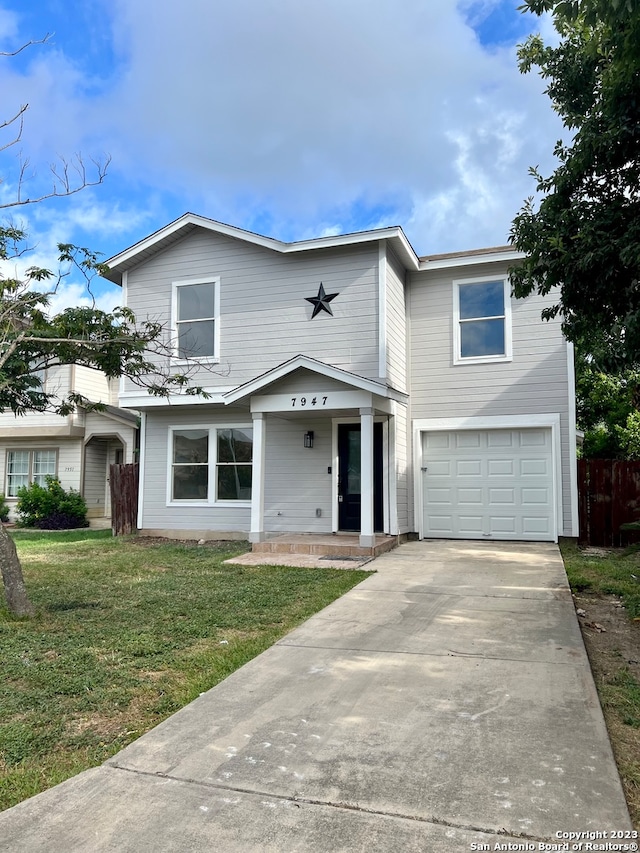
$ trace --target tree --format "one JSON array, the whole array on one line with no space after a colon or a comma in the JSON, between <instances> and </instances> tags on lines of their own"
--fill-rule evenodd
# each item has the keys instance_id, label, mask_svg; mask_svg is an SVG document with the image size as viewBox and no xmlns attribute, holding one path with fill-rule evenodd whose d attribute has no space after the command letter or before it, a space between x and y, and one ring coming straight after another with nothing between
<instances>
[{"instance_id":1,"label":"tree","mask_svg":"<svg viewBox=\"0 0 640 853\"><path fill-rule=\"evenodd\" d=\"M585 432L581 455L585 458L609 458L640 459L640 415L638 408L640 401L640 367L636 365L619 366L610 356L609 352L592 339L587 343L580 342L576 349L576 375L577 427Z\"/></svg>"},{"instance_id":2,"label":"tree","mask_svg":"<svg viewBox=\"0 0 640 853\"><path fill-rule=\"evenodd\" d=\"M62 415L70 413L79 405L88 410L105 407L73 392L62 399L44 390L40 380L43 370L60 365L75 364L101 370L109 378L125 375L155 395L167 396L173 388L183 389L186 394L208 396L202 387L188 385L189 370L171 374L167 356L171 350L171 342L163 325L150 321L138 323L130 310L123 306L107 313L94 307L72 307L52 316L47 311L51 297L71 269L84 275L89 294L93 276L107 271L96 254L84 248L59 244L61 271L56 274L46 269L30 267L21 278L0 278L0 412L10 411L17 415L32 411L53 411ZM33 611L27 597L21 570L14 543L0 524L0 566L8 607L16 616L30 615ZM5 261L24 256L26 235L15 226L0 227L0 260Z\"/></svg>"},{"instance_id":3,"label":"tree","mask_svg":"<svg viewBox=\"0 0 640 853\"><path fill-rule=\"evenodd\" d=\"M37 172L32 170L30 161L19 152L16 159L17 173L13 184L15 192L0 204L0 209L15 208L38 203L53 198L59 198L73 195L88 187L101 184L105 179L111 159L108 155L101 160L90 158L90 169L79 152L69 159L60 157L49 166L49 183L47 189L36 190L35 194L29 194L28 182L36 178ZM0 153L14 150L22 141L26 115L29 108L29 104L22 104L11 116L0 123L0 131L9 137L0 143ZM42 39L26 42L13 51L0 51L0 57L14 57L31 47L39 45L46 45L50 42L51 34L46 34ZM6 178L0 177L0 185L6 183Z\"/></svg>"},{"instance_id":4,"label":"tree","mask_svg":"<svg viewBox=\"0 0 640 853\"><path fill-rule=\"evenodd\" d=\"M578 343L588 341L594 334L607 336L622 365L640 363L640 9L636 0L526 0L522 9L538 15L549 12L562 39L557 47L545 46L540 36L531 36L519 49L519 69L525 74L535 66L548 85L546 91L572 138L569 143L557 142L554 151L559 164L553 174L544 178L536 168L531 169L542 201L527 200L512 224L510 239L514 247L527 255L521 266L510 271L514 294L520 298L536 291L541 294L558 293L558 302L543 312L543 317L561 316L566 337Z\"/></svg>"},{"instance_id":5,"label":"tree","mask_svg":"<svg viewBox=\"0 0 640 853\"><path fill-rule=\"evenodd\" d=\"M139 323L128 308L117 308L112 312L99 311L96 306L69 308L52 317L48 310L51 298L64 278L72 272L83 276L89 295L93 277L107 271L96 252L66 244L59 244L60 269L55 273L51 270L32 266L22 275L7 276L0 273L0 412L11 411L17 415L32 411L51 410L65 415L79 405L89 409L102 406L73 393L62 400L44 390L39 378L43 369L59 365L76 364L101 370L110 378L126 375L156 395L168 395L172 388L182 388L185 393L207 395L202 388L188 385L189 370L172 375L166 355L171 351L171 341L161 324L149 321ZM50 168L52 183L49 188L31 195L27 191L27 183L32 177L28 162L19 157L15 195L0 208L16 208L74 194L87 187L103 182L109 161L92 161L96 174L89 176L81 155L69 161L61 159ZM31 616L33 608L28 598L14 543L0 524L0 567L8 608L17 616ZM8 221L0 230L0 267L6 271L11 263L23 262L30 249L24 229ZM22 138L28 104L23 106L0 126L0 130L9 133L9 140L0 146L0 152L12 151ZM27 47L48 42L48 36L38 42L30 42L11 53L0 53L0 56L14 56Z\"/></svg>"}]
</instances>

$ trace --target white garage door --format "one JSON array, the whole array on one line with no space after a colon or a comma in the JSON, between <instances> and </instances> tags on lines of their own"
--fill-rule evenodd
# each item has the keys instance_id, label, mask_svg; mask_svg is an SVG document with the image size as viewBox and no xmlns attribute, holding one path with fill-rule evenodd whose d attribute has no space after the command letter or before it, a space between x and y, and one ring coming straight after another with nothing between
<instances>
[{"instance_id":1,"label":"white garage door","mask_svg":"<svg viewBox=\"0 0 640 853\"><path fill-rule=\"evenodd\" d=\"M543 428L521 429L469 430L453 432L422 432L422 446L423 510L424 514L423 537L428 538L444 538L555 541L556 535L551 430Z\"/></svg>"}]
</instances>

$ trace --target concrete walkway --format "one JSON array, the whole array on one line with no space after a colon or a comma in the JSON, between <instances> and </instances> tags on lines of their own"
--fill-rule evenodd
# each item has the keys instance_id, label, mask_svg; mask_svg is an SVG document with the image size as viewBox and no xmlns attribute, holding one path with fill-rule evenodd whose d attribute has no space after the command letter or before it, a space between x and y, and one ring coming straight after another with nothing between
<instances>
[{"instance_id":1,"label":"concrete walkway","mask_svg":"<svg viewBox=\"0 0 640 853\"><path fill-rule=\"evenodd\" d=\"M405 545L371 563L377 573L101 767L91 770L0 815L0 850L15 853L239 853L437 851L493 850L495 842L538 845L539 840L558 843L556 833L630 829L630 822L557 547L543 544L420 542Z\"/></svg>"}]
</instances>

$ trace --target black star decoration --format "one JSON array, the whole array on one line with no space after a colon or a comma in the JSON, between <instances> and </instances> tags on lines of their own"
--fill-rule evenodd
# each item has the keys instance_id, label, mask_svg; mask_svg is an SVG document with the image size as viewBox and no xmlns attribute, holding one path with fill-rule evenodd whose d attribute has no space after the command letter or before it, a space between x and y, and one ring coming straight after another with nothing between
<instances>
[{"instance_id":1,"label":"black star decoration","mask_svg":"<svg viewBox=\"0 0 640 853\"><path fill-rule=\"evenodd\" d=\"M319 289L317 297L306 297L305 300L311 303L314 307L311 318L312 320L320 311L324 311L333 316L333 313L329 303L340 294L338 293L326 294L322 283L320 283Z\"/></svg>"}]
</instances>

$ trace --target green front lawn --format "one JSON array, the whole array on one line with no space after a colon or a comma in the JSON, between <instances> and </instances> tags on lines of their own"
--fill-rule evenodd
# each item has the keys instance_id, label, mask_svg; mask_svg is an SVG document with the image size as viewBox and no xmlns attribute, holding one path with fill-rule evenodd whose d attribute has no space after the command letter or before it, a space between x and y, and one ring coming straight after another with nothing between
<instances>
[{"instance_id":1,"label":"green front lawn","mask_svg":"<svg viewBox=\"0 0 640 853\"><path fill-rule=\"evenodd\" d=\"M100 763L274 643L280 637L365 578L363 571L222 565L224 560L247 549L246 542L203 547L170 543L144 544L133 538L112 539L110 531L76 531L65 533L18 532L14 534L31 599L38 612L34 620L16 621L0 606L1 677L0 682L0 809L4 809L80 771Z\"/></svg>"}]
</instances>

